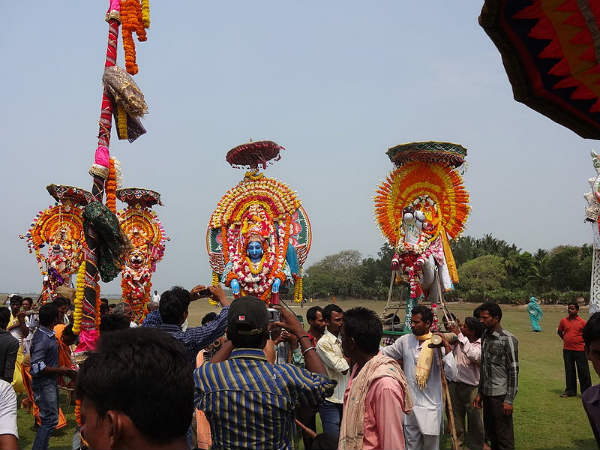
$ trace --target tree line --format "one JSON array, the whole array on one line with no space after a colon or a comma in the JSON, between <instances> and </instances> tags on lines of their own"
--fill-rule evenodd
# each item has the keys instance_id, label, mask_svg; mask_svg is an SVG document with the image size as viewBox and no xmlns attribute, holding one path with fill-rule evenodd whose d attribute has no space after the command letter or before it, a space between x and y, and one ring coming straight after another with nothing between
<instances>
[{"instance_id":1,"label":"tree line","mask_svg":"<svg viewBox=\"0 0 600 450\"><path fill-rule=\"evenodd\" d=\"M575 246L560 245L550 250L539 249L533 254L488 234L480 238L466 236L450 243L452 248L460 279L454 290L445 294L447 300L481 301L488 300L504 303L526 303L530 296L535 296L547 303L565 303L578 297L589 299L589 292L593 249L591 245ZM313 298L336 297L344 298L387 299L391 275L391 260L395 251L385 242L375 257L363 258L358 250L346 250L326 257L306 269L304 284L304 296ZM404 295L403 288L395 285L393 291L394 298L399 299Z\"/></svg>"}]
</instances>

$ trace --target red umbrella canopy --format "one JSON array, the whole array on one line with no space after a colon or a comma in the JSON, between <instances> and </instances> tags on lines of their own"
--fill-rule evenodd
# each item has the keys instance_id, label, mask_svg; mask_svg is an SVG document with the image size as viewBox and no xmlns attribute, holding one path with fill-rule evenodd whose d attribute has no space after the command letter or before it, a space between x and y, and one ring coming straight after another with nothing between
<instances>
[{"instance_id":1,"label":"red umbrella canopy","mask_svg":"<svg viewBox=\"0 0 600 450\"><path fill-rule=\"evenodd\" d=\"M600 139L600 0L486 0L478 21L500 51L516 100L525 104L575 132L585 138Z\"/></svg>"}]
</instances>

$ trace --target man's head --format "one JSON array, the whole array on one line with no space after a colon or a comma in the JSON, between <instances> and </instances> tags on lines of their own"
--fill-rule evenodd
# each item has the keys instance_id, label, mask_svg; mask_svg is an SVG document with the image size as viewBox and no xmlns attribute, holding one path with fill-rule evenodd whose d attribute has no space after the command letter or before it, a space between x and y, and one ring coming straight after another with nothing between
<instances>
[{"instance_id":1,"label":"man's head","mask_svg":"<svg viewBox=\"0 0 600 450\"><path fill-rule=\"evenodd\" d=\"M130 320L122 314L107 314L102 316L99 328L100 334L129 328L130 326Z\"/></svg>"},{"instance_id":2,"label":"man's head","mask_svg":"<svg viewBox=\"0 0 600 450\"><path fill-rule=\"evenodd\" d=\"M411 314L411 320L410 325L412 333L416 336L421 336L428 333L433 322L433 315L432 310L422 305L418 305L412 309Z\"/></svg>"},{"instance_id":3,"label":"man's head","mask_svg":"<svg viewBox=\"0 0 600 450\"><path fill-rule=\"evenodd\" d=\"M587 357L592 363L597 374L600 374L600 312L595 312L588 320L584 328L582 333L585 346L585 353Z\"/></svg>"},{"instance_id":4,"label":"man's head","mask_svg":"<svg viewBox=\"0 0 600 450\"><path fill-rule=\"evenodd\" d=\"M130 322L133 321L134 317L133 311L130 304L126 302L120 302L116 307L113 313L122 315L127 318Z\"/></svg>"},{"instance_id":5,"label":"man's head","mask_svg":"<svg viewBox=\"0 0 600 450\"><path fill-rule=\"evenodd\" d=\"M180 286L176 286L162 293L159 306L159 310L163 323L170 324L181 325L186 319L188 315L188 309L190 301L190 292Z\"/></svg>"},{"instance_id":6,"label":"man's head","mask_svg":"<svg viewBox=\"0 0 600 450\"><path fill-rule=\"evenodd\" d=\"M323 309L319 306L313 306L307 310L306 316L310 327L315 329L319 331L319 333L323 333L325 329L325 321L323 315Z\"/></svg>"},{"instance_id":7,"label":"man's head","mask_svg":"<svg viewBox=\"0 0 600 450\"><path fill-rule=\"evenodd\" d=\"M6 330L7 326L10 321L10 310L6 307L0 307L0 329L5 330Z\"/></svg>"},{"instance_id":8,"label":"man's head","mask_svg":"<svg viewBox=\"0 0 600 450\"><path fill-rule=\"evenodd\" d=\"M10 306L11 312L13 316L16 316L20 309L21 309L22 303L23 298L18 295L14 295L10 297Z\"/></svg>"},{"instance_id":9,"label":"man's head","mask_svg":"<svg viewBox=\"0 0 600 450\"><path fill-rule=\"evenodd\" d=\"M227 337L232 343L234 348L254 348L263 349L267 341L269 318L265 303L257 298L252 296L245 296L237 299L232 302L228 313L228 320Z\"/></svg>"},{"instance_id":10,"label":"man's head","mask_svg":"<svg viewBox=\"0 0 600 450\"><path fill-rule=\"evenodd\" d=\"M464 323L461 328L461 333L471 341L474 341L478 339L482 336L483 330L484 328L480 321L474 317L466 317Z\"/></svg>"},{"instance_id":11,"label":"man's head","mask_svg":"<svg viewBox=\"0 0 600 450\"><path fill-rule=\"evenodd\" d=\"M72 329L73 325L74 324L68 324L63 331L61 340L66 346L70 346L76 343L78 336L74 334Z\"/></svg>"},{"instance_id":12,"label":"man's head","mask_svg":"<svg viewBox=\"0 0 600 450\"><path fill-rule=\"evenodd\" d=\"M56 305L58 312L59 317L58 318L58 322L60 323L64 321L64 317L65 315L68 311L70 305L70 301L64 297L59 296L54 299L53 303Z\"/></svg>"},{"instance_id":13,"label":"man's head","mask_svg":"<svg viewBox=\"0 0 600 450\"><path fill-rule=\"evenodd\" d=\"M570 318L573 319L578 316L579 309L579 305L576 301L572 301L568 303L567 311Z\"/></svg>"},{"instance_id":14,"label":"man's head","mask_svg":"<svg viewBox=\"0 0 600 450\"><path fill-rule=\"evenodd\" d=\"M201 324L204 325L213 321L217 319L218 315L214 312L208 312L202 319Z\"/></svg>"},{"instance_id":15,"label":"man's head","mask_svg":"<svg viewBox=\"0 0 600 450\"><path fill-rule=\"evenodd\" d=\"M480 305L479 310L479 319L486 329L490 330L494 330L499 324L502 318L502 312L500 307L495 303L491 302L487 302Z\"/></svg>"},{"instance_id":16,"label":"man's head","mask_svg":"<svg viewBox=\"0 0 600 450\"><path fill-rule=\"evenodd\" d=\"M186 359L183 346L168 334L153 328L127 329L101 335L96 352L91 353L82 365L77 377L77 396L81 401L81 435L94 449L131 448L146 448L164 445L174 448L185 443L185 436L192 419L194 389L191 364Z\"/></svg>"},{"instance_id":17,"label":"man's head","mask_svg":"<svg viewBox=\"0 0 600 450\"><path fill-rule=\"evenodd\" d=\"M47 303L40 308L39 313L39 321L40 325L50 329L58 322L58 309L55 303Z\"/></svg>"},{"instance_id":18,"label":"man's head","mask_svg":"<svg viewBox=\"0 0 600 450\"><path fill-rule=\"evenodd\" d=\"M345 312L344 316L343 325L341 329L342 347L344 355L356 360L366 356L373 356L378 353L381 339L383 332L383 327L381 321L375 312L363 307L356 307Z\"/></svg>"},{"instance_id":19,"label":"man's head","mask_svg":"<svg viewBox=\"0 0 600 450\"><path fill-rule=\"evenodd\" d=\"M338 305L334 304L328 304L323 310L323 317L325 321L328 331L337 336L340 332L343 322L343 318L344 314L342 309Z\"/></svg>"}]
</instances>

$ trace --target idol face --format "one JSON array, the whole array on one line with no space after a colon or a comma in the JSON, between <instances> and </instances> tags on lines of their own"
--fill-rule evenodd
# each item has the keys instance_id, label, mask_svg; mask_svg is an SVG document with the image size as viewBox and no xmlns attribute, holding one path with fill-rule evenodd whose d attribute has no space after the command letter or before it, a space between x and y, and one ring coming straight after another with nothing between
<instances>
[{"instance_id":1,"label":"idol face","mask_svg":"<svg viewBox=\"0 0 600 450\"><path fill-rule=\"evenodd\" d=\"M261 243L257 241L252 241L248 244L247 249L247 254L250 259L253 263L260 261L263 255L263 249Z\"/></svg>"}]
</instances>

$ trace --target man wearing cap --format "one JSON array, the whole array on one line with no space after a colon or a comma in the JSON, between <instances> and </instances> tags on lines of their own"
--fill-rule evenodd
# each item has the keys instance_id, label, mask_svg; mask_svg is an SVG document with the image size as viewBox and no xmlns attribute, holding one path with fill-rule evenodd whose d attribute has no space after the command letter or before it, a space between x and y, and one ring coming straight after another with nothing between
<instances>
[{"instance_id":1,"label":"man wearing cap","mask_svg":"<svg viewBox=\"0 0 600 450\"><path fill-rule=\"evenodd\" d=\"M265 303L255 297L247 296L235 300L229 309L227 334L228 340L210 362L195 370L194 375L196 390L196 407L204 412L210 424L214 448L224 449L241 448L288 450L292 448L292 439L294 427L294 411L297 406L316 406L332 393L336 383L326 378L326 371L303 327L293 313L277 305L282 320L273 324L282 327L297 337L305 360L306 369L289 364L270 364L265 358L263 350L268 338L269 318Z\"/></svg>"}]
</instances>

